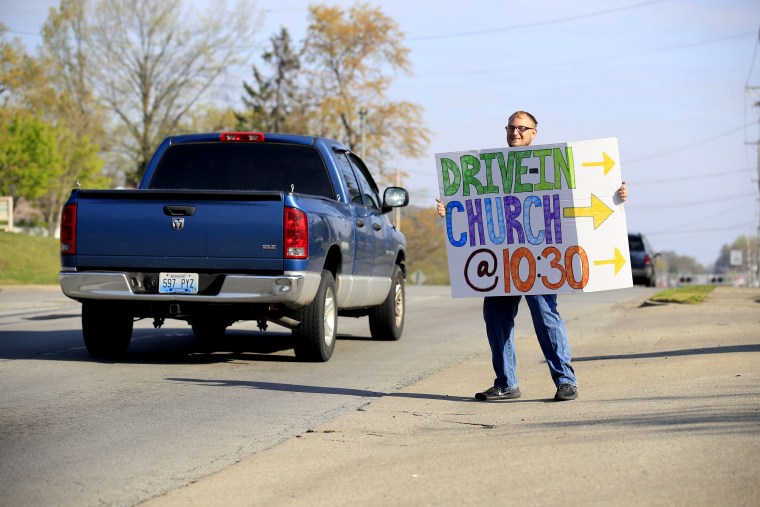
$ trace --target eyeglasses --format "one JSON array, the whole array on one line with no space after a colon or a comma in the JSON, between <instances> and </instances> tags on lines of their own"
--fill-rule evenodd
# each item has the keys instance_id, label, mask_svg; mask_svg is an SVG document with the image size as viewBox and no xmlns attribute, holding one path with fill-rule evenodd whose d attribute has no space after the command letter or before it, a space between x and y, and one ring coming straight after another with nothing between
<instances>
[{"instance_id":1,"label":"eyeglasses","mask_svg":"<svg viewBox=\"0 0 760 507\"><path fill-rule=\"evenodd\" d=\"M513 132L516 130L521 134L531 129L535 129L535 127L521 126L514 126L510 125L505 127L506 131L509 133Z\"/></svg>"}]
</instances>

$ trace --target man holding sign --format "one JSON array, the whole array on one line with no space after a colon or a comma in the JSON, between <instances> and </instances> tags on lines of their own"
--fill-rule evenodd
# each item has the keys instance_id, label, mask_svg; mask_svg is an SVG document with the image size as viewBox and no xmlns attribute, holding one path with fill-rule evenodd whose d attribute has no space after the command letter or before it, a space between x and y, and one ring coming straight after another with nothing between
<instances>
[{"instance_id":1,"label":"man holding sign","mask_svg":"<svg viewBox=\"0 0 760 507\"><path fill-rule=\"evenodd\" d=\"M476 394L476 399L484 401L499 401L519 398L521 394L516 373L516 358L514 344L514 322L522 295L484 296L483 312L489 344L492 352L492 362L496 376L493 386ZM554 398L557 402L576 399L578 394L576 378L571 363L571 354L565 325L557 309L557 294L525 294L526 300L530 310L536 334L557 390ZM537 122L533 115L524 111L518 111L511 115L506 128L509 148L530 146L537 133ZM627 199L627 189L624 182L615 194L620 204ZM464 207L460 202L452 201L448 206L448 212L452 214L452 208L464 214ZM437 199L437 208L440 216L446 217L447 206ZM472 203L468 202L467 215L482 220L478 211L473 211ZM488 152L483 160L492 161L494 154ZM481 249L473 253L484 252L488 255L494 256L488 249ZM540 206L540 202L534 197L531 206ZM486 212L490 212L493 206L490 201L486 205ZM489 217L489 234L495 226ZM513 216L507 213L508 227ZM501 216L497 215L500 225L503 221ZM475 229L470 226L471 236ZM488 188L497 188L491 184ZM495 206L502 206L499 201ZM518 257L517 266L521 263ZM486 290L472 287L476 290Z\"/></svg>"}]
</instances>

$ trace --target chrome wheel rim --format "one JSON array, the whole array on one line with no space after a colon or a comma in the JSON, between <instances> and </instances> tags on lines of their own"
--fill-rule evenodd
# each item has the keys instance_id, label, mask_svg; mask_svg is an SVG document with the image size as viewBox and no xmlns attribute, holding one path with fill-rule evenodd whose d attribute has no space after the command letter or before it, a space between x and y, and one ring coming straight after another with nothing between
<instances>
[{"instance_id":1,"label":"chrome wheel rim","mask_svg":"<svg viewBox=\"0 0 760 507\"><path fill-rule=\"evenodd\" d=\"M397 283L395 286L394 322L396 327L399 328L401 325L403 320L404 306L404 293L403 288L401 283Z\"/></svg>"},{"instance_id":2,"label":"chrome wheel rim","mask_svg":"<svg viewBox=\"0 0 760 507\"><path fill-rule=\"evenodd\" d=\"M324 316L324 339L325 343L328 347L331 346L335 338L335 324L336 318L335 297L332 289L328 289L325 295Z\"/></svg>"}]
</instances>

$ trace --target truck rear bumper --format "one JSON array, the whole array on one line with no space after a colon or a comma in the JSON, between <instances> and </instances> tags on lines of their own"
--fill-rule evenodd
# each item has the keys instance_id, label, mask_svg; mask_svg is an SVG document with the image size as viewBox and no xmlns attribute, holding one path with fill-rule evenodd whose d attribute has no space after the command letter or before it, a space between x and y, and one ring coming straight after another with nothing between
<instances>
[{"instance_id":1,"label":"truck rear bumper","mask_svg":"<svg viewBox=\"0 0 760 507\"><path fill-rule=\"evenodd\" d=\"M188 294L155 294L137 293L133 290L126 274L119 272L77 272L61 271L58 278L64 295L76 300L118 300L141 301L158 301L162 302L177 301L220 303L279 303L294 307L305 306L313 300L320 282L320 274L308 272L286 272L280 276L227 275L218 294L214 295Z\"/></svg>"}]
</instances>

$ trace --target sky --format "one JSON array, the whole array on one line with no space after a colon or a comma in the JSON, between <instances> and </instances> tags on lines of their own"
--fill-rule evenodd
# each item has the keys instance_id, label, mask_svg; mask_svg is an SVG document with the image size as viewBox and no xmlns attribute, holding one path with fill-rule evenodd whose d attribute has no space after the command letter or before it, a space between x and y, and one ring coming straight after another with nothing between
<instances>
[{"instance_id":1,"label":"sky","mask_svg":"<svg viewBox=\"0 0 760 507\"><path fill-rule=\"evenodd\" d=\"M722 247L743 235L756 236L760 222L760 199L758 187L758 153L760 106L760 3L755 0L590 0L586 2L477 0L458 2L446 0L368 0L397 22L411 52L412 74L396 76L388 98L414 102L424 107L424 124L433 134L427 151L422 158L388 161L408 175L404 183L410 192L412 205L433 207L438 191L434 153L506 146L504 127L511 111L530 110L539 121L536 145L614 137L618 138L622 176L630 191L625 205L628 231L646 234L656 250L691 256L707 267L717 259ZM1 0L0 20L33 51L41 39L39 34L51 6L58 6L58 0ZM264 16L258 39L263 50L269 38L284 25L299 42L305 34L309 2L300 0L258 0L255 5ZM251 80L251 75L227 76L225 85L234 91L240 80ZM184 0L200 9L213 8L214 0ZM334 0L322 3L348 7L355 1Z\"/></svg>"}]
</instances>

